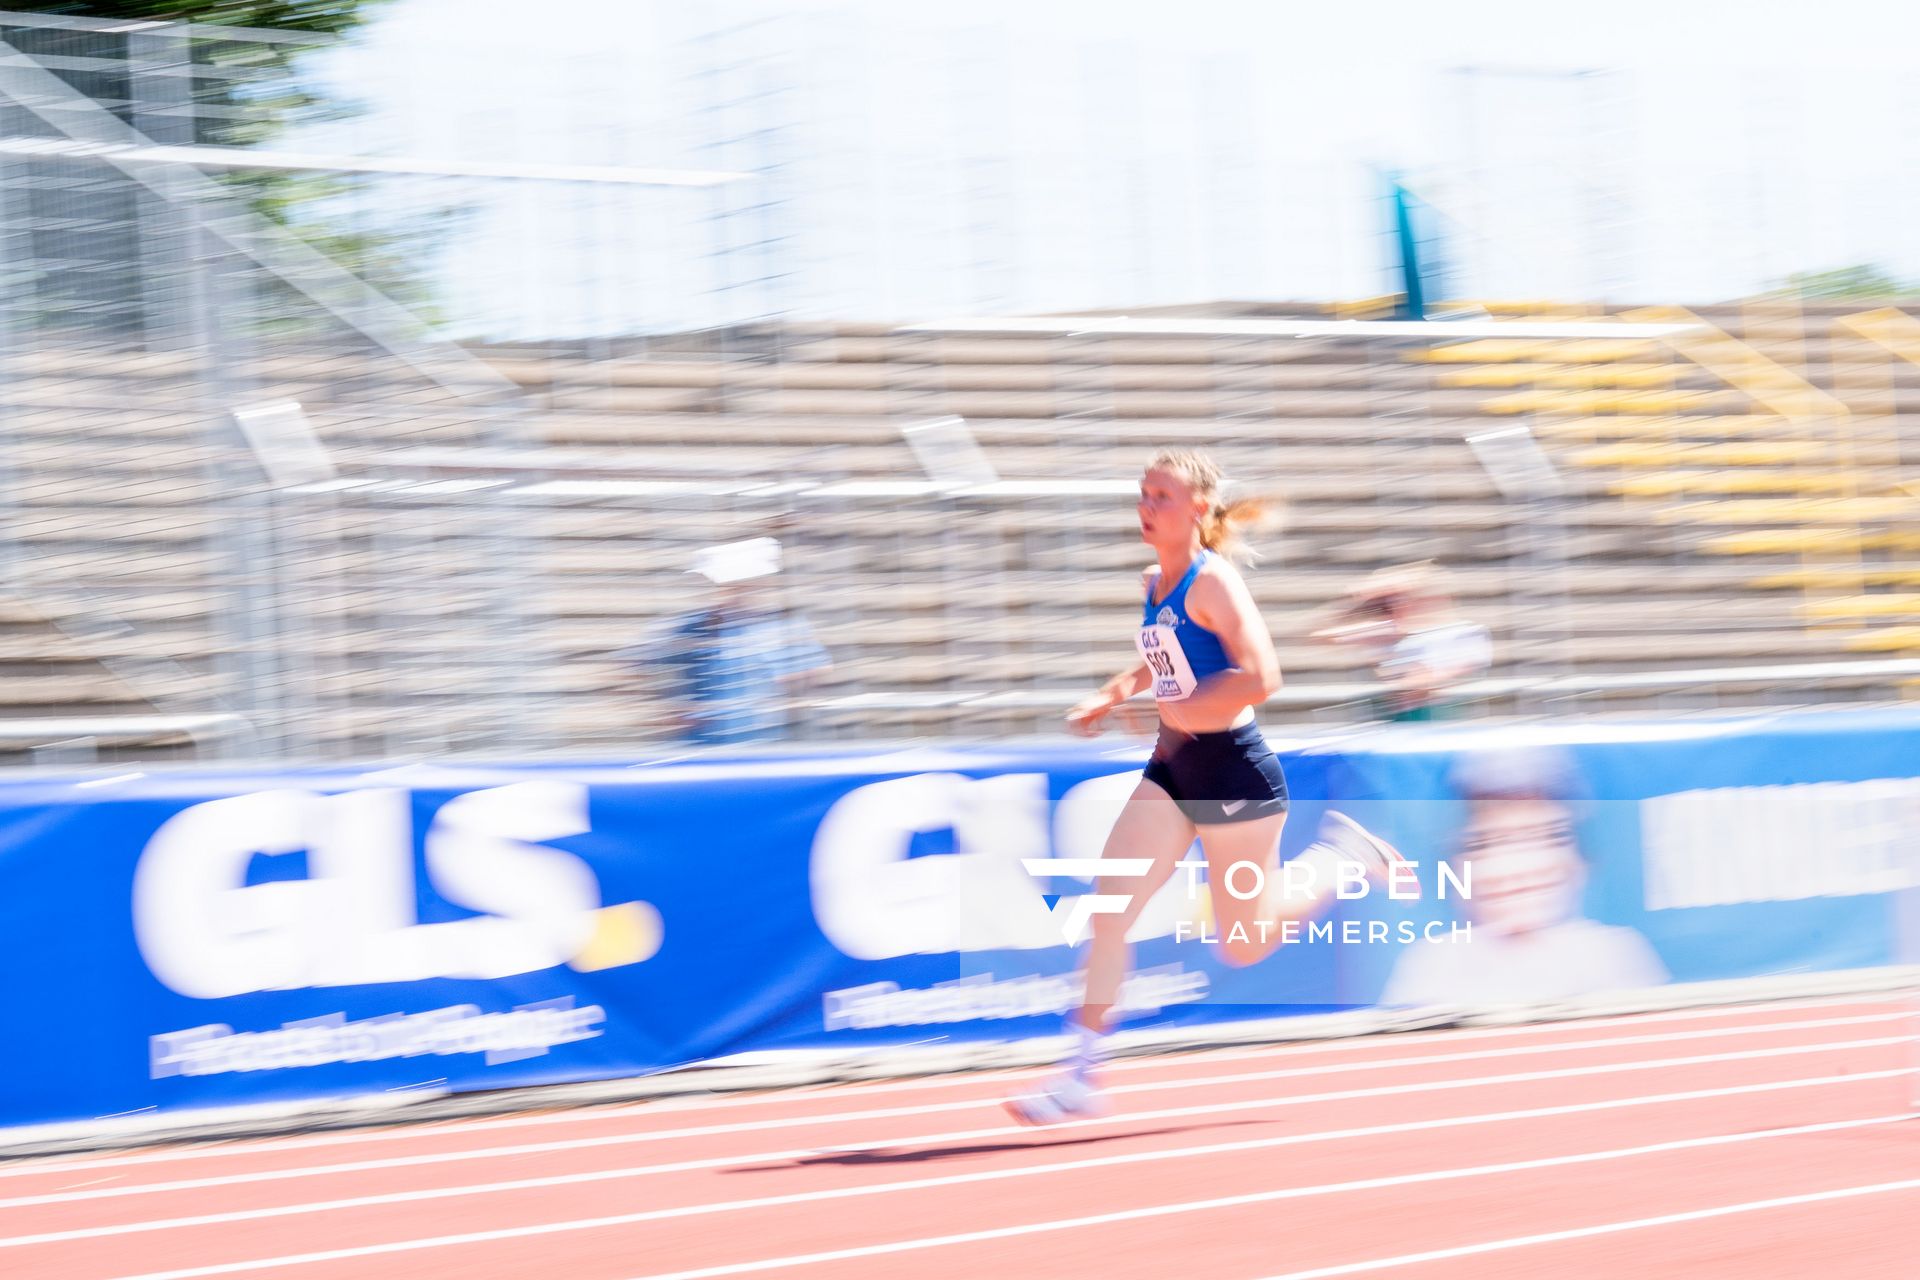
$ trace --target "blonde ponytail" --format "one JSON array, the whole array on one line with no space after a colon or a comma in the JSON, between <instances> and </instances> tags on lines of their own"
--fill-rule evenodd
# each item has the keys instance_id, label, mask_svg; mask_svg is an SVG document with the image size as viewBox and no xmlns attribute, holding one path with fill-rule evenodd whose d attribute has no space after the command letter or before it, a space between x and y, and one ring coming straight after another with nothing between
<instances>
[{"instance_id":1,"label":"blonde ponytail","mask_svg":"<svg viewBox=\"0 0 1920 1280\"><path fill-rule=\"evenodd\" d=\"M1194 493L1209 504L1198 522L1202 547L1231 559L1249 560L1257 558L1242 536L1243 531L1268 527L1278 522L1279 503L1271 498L1249 497L1226 502L1219 496L1225 481L1217 465L1204 455L1193 450L1165 449L1156 453L1148 465L1149 469L1160 469L1180 477Z\"/></svg>"},{"instance_id":2,"label":"blonde ponytail","mask_svg":"<svg viewBox=\"0 0 1920 1280\"><path fill-rule=\"evenodd\" d=\"M1273 519L1273 503L1268 500L1255 498L1242 498L1229 503L1215 501L1200 522L1201 543L1207 549L1233 560L1251 560L1259 558L1242 536L1242 531L1266 527Z\"/></svg>"}]
</instances>

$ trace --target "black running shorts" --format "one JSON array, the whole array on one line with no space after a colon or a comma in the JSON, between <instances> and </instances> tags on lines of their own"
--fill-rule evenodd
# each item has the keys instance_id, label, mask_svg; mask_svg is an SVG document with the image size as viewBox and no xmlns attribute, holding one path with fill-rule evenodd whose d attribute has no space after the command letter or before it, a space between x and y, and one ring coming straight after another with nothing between
<instances>
[{"instance_id":1,"label":"black running shorts","mask_svg":"<svg viewBox=\"0 0 1920 1280\"><path fill-rule=\"evenodd\" d=\"M1282 766L1254 721L1228 731L1191 735L1163 726L1143 776L1163 789L1195 825L1216 825L1251 821L1287 812L1288 791Z\"/></svg>"}]
</instances>

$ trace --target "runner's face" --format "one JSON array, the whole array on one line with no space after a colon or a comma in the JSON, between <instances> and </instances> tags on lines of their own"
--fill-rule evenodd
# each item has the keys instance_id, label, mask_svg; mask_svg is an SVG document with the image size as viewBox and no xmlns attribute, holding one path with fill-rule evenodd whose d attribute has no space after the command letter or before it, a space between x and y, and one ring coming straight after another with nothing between
<instances>
[{"instance_id":1,"label":"runner's face","mask_svg":"<svg viewBox=\"0 0 1920 1280\"><path fill-rule=\"evenodd\" d=\"M1203 505L1185 481L1170 472L1157 468L1149 468L1142 476L1137 510L1140 523L1142 540L1157 548L1177 548L1189 545Z\"/></svg>"},{"instance_id":2,"label":"runner's face","mask_svg":"<svg viewBox=\"0 0 1920 1280\"><path fill-rule=\"evenodd\" d=\"M1476 804L1464 835L1460 859L1470 863L1469 911L1475 923L1504 936L1527 934L1579 916L1585 866L1573 841L1570 816L1562 804L1542 798L1484 800Z\"/></svg>"}]
</instances>

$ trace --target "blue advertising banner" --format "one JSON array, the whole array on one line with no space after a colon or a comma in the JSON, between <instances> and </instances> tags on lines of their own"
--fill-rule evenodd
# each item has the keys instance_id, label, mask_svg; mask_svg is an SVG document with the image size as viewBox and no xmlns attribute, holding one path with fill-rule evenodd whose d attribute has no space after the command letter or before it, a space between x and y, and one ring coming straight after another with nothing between
<instances>
[{"instance_id":1,"label":"blue advertising banner","mask_svg":"<svg viewBox=\"0 0 1920 1280\"><path fill-rule=\"evenodd\" d=\"M13 1035L0 1065L0 1126L423 1089L473 1090L640 1075L747 1050L1022 1037L1054 1032L1079 991L1070 920L1090 881L1034 871L1033 861L1097 858L1145 760L1145 747L1096 743L1048 748L787 755L647 764L163 772L119 777L23 777L0 784L0 965ZM1892 906L1920 863L1920 714L1890 711L1724 720L1509 727L1427 726L1281 746L1294 802L1280 851L1290 860L1316 841L1329 806L1355 815L1418 862L1422 896L1327 893L1298 938L1247 968L1221 963L1202 877L1178 873L1143 911L1121 1008L1136 1027L1365 1006L1512 1003L1681 981L1845 969L1898 959Z\"/></svg>"}]
</instances>

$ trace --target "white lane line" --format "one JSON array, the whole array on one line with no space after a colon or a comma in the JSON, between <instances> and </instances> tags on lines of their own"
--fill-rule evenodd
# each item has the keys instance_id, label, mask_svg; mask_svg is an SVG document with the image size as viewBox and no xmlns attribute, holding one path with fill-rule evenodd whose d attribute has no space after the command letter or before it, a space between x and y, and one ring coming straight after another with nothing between
<instances>
[{"instance_id":1,"label":"white lane line","mask_svg":"<svg viewBox=\"0 0 1920 1280\"><path fill-rule=\"evenodd\" d=\"M832 1097L860 1097L880 1093L932 1091L1032 1077L1046 1068L1018 1068L965 1072L937 1077L872 1083L826 1083L741 1095L670 1098L630 1104L573 1104L569 1110L445 1122L411 1122L383 1128L260 1140L222 1140L204 1145L88 1158L28 1157L22 1162L0 1166L0 1178L213 1158L241 1158L260 1153L419 1139L438 1135L593 1122L636 1116L656 1116L695 1110L744 1108ZM1227 1050L1184 1050L1113 1061L1107 1069L1120 1072L1166 1067L1172 1054L1206 1063L1370 1049L1388 1052L1408 1044L1512 1038L1578 1030L1697 1019L1706 1020L1801 1008L1850 1007L1887 1004L1876 998L1821 997L1753 1005L1735 1005L1495 1027L1455 1028ZM1669 1033L1673 1038L1752 1034L1898 1017L1885 1012L1856 1018L1807 1019ZM1361 1064L1345 1061L1327 1064L1328 1071ZM1417 1057L1386 1059L1396 1064L1418 1061ZM1543 1053L1563 1045L1540 1045Z\"/></svg>"},{"instance_id":2,"label":"white lane line","mask_svg":"<svg viewBox=\"0 0 1920 1280\"><path fill-rule=\"evenodd\" d=\"M1904 1113L1673 1141L1565 1155L1279 1189L1211 1199L1149 1206L1108 1213L892 1242L653 1275L642 1280L694 1280L920 1250L1129 1221L1250 1205L1578 1165L1909 1121ZM118 1280L184 1280L249 1271L628 1225L653 1220L669 1210L641 1212L392 1242L142 1274Z\"/></svg>"},{"instance_id":3,"label":"white lane line","mask_svg":"<svg viewBox=\"0 0 1920 1280\"><path fill-rule=\"evenodd\" d=\"M74 1192L31 1195L0 1200L0 1210L130 1196L439 1164L468 1159L493 1158L582 1150L676 1138L713 1136L854 1119L888 1119L998 1106L991 1100L922 1107L896 1108L801 1120L703 1126L633 1135L617 1135L449 1153L431 1153L374 1160L245 1173ZM1907 1044L1905 1035L1861 1040L1483 1076L1196 1105L1111 1115L1080 1122L1080 1128L1368 1099L1740 1061L1746 1061ZM901 1140L895 1137L879 1145L895 1145Z\"/></svg>"},{"instance_id":4,"label":"white lane line","mask_svg":"<svg viewBox=\"0 0 1920 1280\"><path fill-rule=\"evenodd\" d=\"M1898 1011L1817 1019L1800 1019L1730 1028L1721 1027L1565 1041L1460 1052L1327 1063L1238 1076L1198 1077L1198 1084L1304 1077L1358 1071L1384 1070L1612 1048L1852 1026L1901 1021L1908 1016ZM586 1119L614 1119L637 1113L633 1108L554 1116L532 1116L454 1130L435 1128L365 1134L368 1141L469 1131L474 1128L501 1128ZM334 1135L313 1141L294 1140L220 1149L192 1149L176 1153L180 1160L224 1155L240 1160L261 1151L276 1151L358 1140L352 1135ZM40 1169L0 1170L0 1176L32 1172L74 1172L169 1160L167 1152L62 1164ZM969 1086L1027 1078L1041 1073L1036 1070L1013 1073L977 1073L930 1083L928 1087ZM1182 1080L1172 1079L1137 1085L1112 1086L1111 1093L1128 1093L1187 1087ZM1106 1073L1144 1065L1169 1066L1166 1060L1119 1060L1105 1065ZM1188 1059L1188 1064L1210 1065L1226 1058L1269 1055L1209 1055ZM885 1089L839 1091L837 1097L857 1099ZM820 1122L858 1116L848 1113L819 1113ZM664 1109L654 1109L653 1116L669 1114ZM836 1095L820 1093L811 1096L828 1099ZM668 1131L667 1137L684 1131ZM0 1200L0 1208L11 1202Z\"/></svg>"},{"instance_id":5,"label":"white lane line","mask_svg":"<svg viewBox=\"0 0 1920 1280\"><path fill-rule=\"evenodd\" d=\"M123 1175L116 1175L110 1177L95 1179L75 1184L59 1189L64 1191L99 1185L116 1181Z\"/></svg>"},{"instance_id":6,"label":"white lane line","mask_svg":"<svg viewBox=\"0 0 1920 1280\"><path fill-rule=\"evenodd\" d=\"M1320 1280L1428 1262L1661 1226L1873 1195L1920 1189L1920 1179L1907 1179L1740 1203L1525 1236L1375 1260L1292 1272L1267 1280Z\"/></svg>"},{"instance_id":7,"label":"white lane line","mask_svg":"<svg viewBox=\"0 0 1920 1280\"><path fill-rule=\"evenodd\" d=\"M1834 1085L1848 1085L1906 1075L1904 1069L1737 1086L1324 1131L1026 1166L759 1199L705 1203L654 1212L661 1218L693 1216L824 1199L834 1199L1192 1157L1439 1130ZM80 1229L0 1239L0 1249L370 1207L730 1167L784 1160L803 1160L819 1154L810 1148L749 1155L394 1193ZM925 1135L840 1150L853 1152L1032 1132L1017 1125L996 1129Z\"/></svg>"},{"instance_id":8,"label":"white lane line","mask_svg":"<svg viewBox=\"0 0 1920 1280\"><path fill-rule=\"evenodd\" d=\"M270 1139L211 1139L200 1145L98 1157L21 1157L22 1163L0 1164L0 1179L56 1170L86 1169L406 1139L426 1135L576 1123L627 1116L787 1103L815 1098L962 1087L983 1080L1026 1078L1044 1071L1044 1066L970 1071L932 1077L873 1082L824 1082L749 1093L660 1098L621 1104L569 1104L569 1110L458 1120L403 1123L377 1128ZM1164 1066L1172 1055L1209 1062L1377 1049L1388 1052L1402 1045L1463 1040L1500 1039L1649 1023L1719 1019L1778 1011L1886 1005L1880 992L1855 997L1811 997L1800 1000L1668 1010L1513 1025L1455 1028L1223 1049L1169 1050L1165 1053L1120 1059L1109 1064L1109 1070L1125 1071ZM1821 1026L1850 1019L1790 1019L1778 1022L1677 1034L1734 1034ZM1870 1020L1898 1016L1886 1012L1864 1016Z\"/></svg>"}]
</instances>

